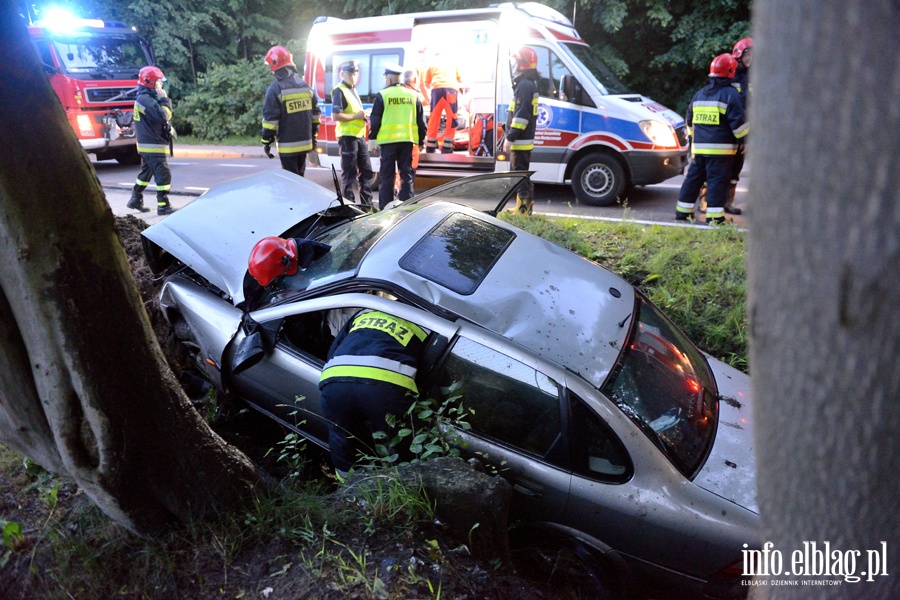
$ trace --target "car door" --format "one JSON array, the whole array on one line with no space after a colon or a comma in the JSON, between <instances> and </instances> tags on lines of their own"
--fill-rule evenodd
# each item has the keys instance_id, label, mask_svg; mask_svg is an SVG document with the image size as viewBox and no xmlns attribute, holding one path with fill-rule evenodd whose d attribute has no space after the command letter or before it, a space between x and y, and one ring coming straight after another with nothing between
<instances>
[{"instance_id":1,"label":"car door","mask_svg":"<svg viewBox=\"0 0 900 600\"><path fill-rule=\"evenodd\" d=\"M513 489L513 513L517 518L546 520L558 518L565 507L571 477L567 470L557 465L565 462L566 446L562 431L560 406L562 374L549 367L536 369L533 361L511 345L504 344L502 339L472 327L464 327L431 377L427 392L443 401L460 394L462 406L468 411L467 421L471 427L470 431L458 430L468 454L475 456L488 465L490 469L509 481Z\"/></svg>"},{"instance_id":2,"label":"car door","mask_svg":"<svg viewBox=\"0 0 900 600\"><path fill-rule=\"evenodd\" d=\"M251 317L265 333L263 355L259 362L247 368L235 367L231 383L241 397L263 412L304 435L327 449L327 423L322 416L318 384L331 342L344 323L364 309L384 311L415 323L445 340L453 337L458 326L437 316L401 302L382 292L362 293L341 293L304 300L251 313ZM247 332L242 331L237 335L235 355L239 354Z\"/></svg>"},{"instance_id":3,"label":"car door","mask_svg":"<svg viewBox=\"0 0 900 600\"><path fill-rule=\"evenodd\" d=\"M465 205L476 210L480 210L492 216L496 216L515 195L520 185L524 185L529 174L525 172L502 172L476 175L455 180L443 185L421 193L402 203L391 203L391 207L419 206L438 201L447 201Z\"/></svg>"}]
</instances>

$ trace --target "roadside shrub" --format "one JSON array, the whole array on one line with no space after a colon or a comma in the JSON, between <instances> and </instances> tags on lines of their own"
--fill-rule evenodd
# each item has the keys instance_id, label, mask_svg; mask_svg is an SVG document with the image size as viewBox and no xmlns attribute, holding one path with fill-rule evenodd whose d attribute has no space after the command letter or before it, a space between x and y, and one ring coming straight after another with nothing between
<instances>
[{"instance_id":1,"label":"roadside shrub","mask_svg":"<svg viewBox=\"0 0 900 600\"><path fill-rule=\"evenodd\" d=\"M241 60L237 64L224 66L220 65L214 66L205 73L198 76L197 89L175 105L175 128L180 131L188 129L198 138L218 141L230 136L258 136L260 131L262 105L266 89L272 80L271 74L262 61L251 61Z\"/></svg>"}]
</instances>

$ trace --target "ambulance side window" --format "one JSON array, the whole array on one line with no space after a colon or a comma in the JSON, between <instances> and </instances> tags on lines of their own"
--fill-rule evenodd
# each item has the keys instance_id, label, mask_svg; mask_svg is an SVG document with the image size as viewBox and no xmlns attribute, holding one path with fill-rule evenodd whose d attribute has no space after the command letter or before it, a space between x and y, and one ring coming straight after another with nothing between
<instances>
[{"instance_id":1,"label":"ambulance side window","mask_svg":"<svg viewBox=\"0 0 900 600\"><path fill-rule=\"evenodd\" d=\"M357 90L363 103L369 104L373 102L376 94L385 87L384 72L385 63L397 63L402 64L402 52L398 49L381 49L377 51L365 51L350 53L335 53L332 58L332 72L343 62L350 60L357 60L360 64L360 76L357 86ZM340 81L339 74L333 74L333 84L327 89L333 89Z\"/></svg>"},{"instance_id":2,"label":"ambulance side window","mask_svg":"<svg viewBox=\"0 0 900 600\"><path fill-rule=\"evenodd\" d=\"M560 100L560 82L563 75L571 74L571 72L553 51L547 48L533 46L533 48L537 54L538 60L538 64L537 69L541 77L538 84L539 97Z\"/></svg>"}]
</instances>

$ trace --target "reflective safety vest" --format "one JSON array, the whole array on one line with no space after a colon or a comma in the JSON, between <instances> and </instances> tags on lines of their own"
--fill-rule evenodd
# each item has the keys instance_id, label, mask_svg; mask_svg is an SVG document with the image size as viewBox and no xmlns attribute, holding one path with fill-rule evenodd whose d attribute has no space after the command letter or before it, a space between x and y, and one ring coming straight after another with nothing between
<instances>
[{"instance_id":1,"label":"reflective safety vest","mask_svg":"<svg viewBox=\"0 0 900 600\"><path fill-rule=\"evenodd\" d=\"M346 107L343 113L351 114L355 114L363 110L362 103L355 88L351 88L342 81L332 92L332 98L337 90L342 94ZM351 121L339 121L335 120L335 133L337 137L347 136L361 138L364 136L366 123L364 119L355 119Z\"/></svg>"},{"instance_id":2,"label":"reflective safety vest","mask_svg":"<svg viewBox=\"0 0 900 600\"><path fill-rule=\"evenodd\" d=\"M333 354L323 368L320 380L320 386L332 381L341 381L365 380L396 385L418 394L415 380L419 358L427 334L423 329L408 321L380 311L361 313L343 328L332 347Z\"/></svg>"},{"instance_id":3,"label":"reflective safety vest","mask_svg":"<svg viewBox=\"0 0 900 600\"><path fill-rule=\"evenodd\" d=\"M404 142L418 143L418 129L416 121L417 115L417 98L415 92L401 85L392 85L378 92L383 97L384 109L381 119L380 128L377 134L377 140L379 144L384 144Z\"/></svg>"}]
</instances>

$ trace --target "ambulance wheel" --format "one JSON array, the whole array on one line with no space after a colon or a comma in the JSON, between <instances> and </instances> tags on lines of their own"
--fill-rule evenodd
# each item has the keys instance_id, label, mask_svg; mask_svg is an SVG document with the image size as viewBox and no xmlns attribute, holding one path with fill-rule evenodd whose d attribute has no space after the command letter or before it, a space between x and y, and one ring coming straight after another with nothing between
<instances>
[{"instance_id":1,"label":"ambulance wheel","mask_svg":"<svg viewBox=\"0 0 900 600\"><path fill-rule=\"evenodd\" d=\"M599 152L586 155L578 161L573 170L571 184L576 196L579 201L592 206L606 206L614 204L624 189L626 184L624 171L620 163L612 156Z\"/></svg>"}]
</instances>

